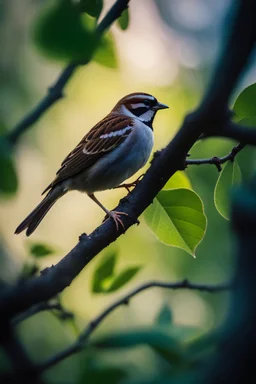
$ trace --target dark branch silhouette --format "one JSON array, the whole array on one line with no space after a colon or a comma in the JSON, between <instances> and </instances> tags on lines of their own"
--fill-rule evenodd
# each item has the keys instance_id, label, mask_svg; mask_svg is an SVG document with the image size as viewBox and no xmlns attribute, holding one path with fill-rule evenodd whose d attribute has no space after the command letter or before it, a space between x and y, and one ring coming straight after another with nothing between
<instances>
[{"instance_id":1,"label":"dark branch silhouette","mask_svg":"<svg viewBox=\"0 0 256 384\"><path fill-rule=\"evenodd\" d=\"M255 366L256 336L256 311L255 288L255 273L256 269L255 246L256 220L256 192L255 194L256 176L249 185L238 187L233 191L232 198L231 224L236 236L237 247L236 252L236 269L234 281L234 289L231 294L230 302L226 317L226 320L222 326L222 336L218 344L218 353L215 360L206 371L206 376L201 383L218 384L225 383L240 384L246 382L246 378L249 377L252 383L256 381Z\"/></svg>"},{"instance_id":2,"label":"dark branch silhouette","mask_svg":"<svg viewBox=\"0 0 256 384\"><path fill-rule=\"evenodd\" d=\"M85 347L88 340L93 331L100 325L105 318L117 308L122 305L128 305L131 298L143 291L151 288L156 287L176 290L179 289L186 289L202 291L203 292L216 293L231 289L233 284L228 283L212 285L200 284L192 283L187 280L178 282L174 283L163 282L159 281L152 281L144 284L134 289L130 292L110 305L101 313L92 320L84 330L81 334L76 342L72 345L66 349L59 353L51 357L43 363L37 365L36 370L41 371L45 370L49 368L75 353L79 352L81 350Z\"/></svg>"},{"instance_id":3,"label":"dark branch silhouette","mask_svg":"<svg viewBox=\"0 0 256 384\"><path fill-rule=\"evenodd\" d=\"M128 229L152 202L154 198L170 178L177 170L184 169L186 155L202 133L225 130L230 124L230 115L228 109L228 101L241 73L248 61L256 40L256 24L251 10L254 4L254 0L239 0L235 9L235 16L230 34L206 92L198 108L186 117L179 131L170 143L155 157L150 168L146 173L144 177L130 194L122 200L116 210L127 213L129 217L124 217L123 221L125 229ZM2 318L8 319L38 303L49 300L70 285L73 280L86 265L102 250L119 237L122 233L121 228L118 232L111 220L107 220L88 236L84 234L80 238L78 243L59 263L45 271L41 276L33 278L22 284L4 290L0 298L0 310Z\"/></svg>"},{"instance_id":4,"label":"dark branch silhouette","mask_svg":"<svg viewBox=\"0 0 256 384\"><path fill-rule=\"evenodd\" d=\"M87 57L89 58L84 58L84 60L73 62L67 65L62 72L54 84L49 88L48 93L31 112L26 115L13 129L7 137L10 144L15 145L21 135L32 125L56 102L60 99L64 97L63 90L66 85L75 71L79 66L88 64L91 60L91 56ZM103 33L106 32L113 22L119 18L122 13L128 6L129 0L117 0L112 7L98 25L95 32L99 39Z\"/></svg>"},{"instance_id":5,"label":"dark branch silhouette","mask_svg":"<svg viewBox=\"0 0 256 384\"><path fill-rule=\"evenodd\" d=\"M211 158L205 159L187 159L185 164L187 165L185 166L192 165L198 165L211 164L215 165L219 173L222 169L221 165L228 161L234 161L235 158L238 153L243 149L245 145L243 145L239 143L239 144L232 148L232 149L229 154L225 155L227 156L219 157L215 156Z\"/></svg>"},{"instance_id":6,"label":"dark branch silhouette","mask_svg":"<svg viewBox=\"0 0 256 384\"><path fill-rule=\"evenodd\" d=\"M209 133L207 136L214 136L230 138L245 144L256 146L256 126L255 128L241 125L242 124L236 124L232 122L230 122L230 123L224 126L222 130L217 130Z\"/></svg>"}]
</instances>

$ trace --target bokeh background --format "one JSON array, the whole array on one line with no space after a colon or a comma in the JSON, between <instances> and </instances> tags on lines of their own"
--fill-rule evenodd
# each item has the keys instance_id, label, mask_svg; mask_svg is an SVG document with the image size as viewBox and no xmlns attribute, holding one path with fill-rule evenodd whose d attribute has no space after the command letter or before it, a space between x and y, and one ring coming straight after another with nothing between
<instances>
[{"instance_id":1,"label":"bokeh background","mask_svg":"<svg viewBox=\"0 0 256 384\"><path fill-rule=\"evenodd\" d=\"M13 233L17 226L41 199L41 192L53 178L62 160L92 126L105 116L119 99L130 92L139 91L151 93L171 108L158 114L154 122L155 143L154 150L161 149L171 140L186 114L196 106L202 95L223 42L223 31L228 35L230 26L227 14L231 1L227 0L140 0L131 2L129 29L123 32L116 24L111 29L113 44L112 58L106 66L93 62L77 70L65 89L65 97L48 110L39 121L24 134L15 149L15 159L19 183L18 191L13 197L2 196L0 202L1 279L10 283L15 281L20 274L25 263L34 263L33 257L27 252L31 244L37 242L48 244L55 250L53 255L36 261L43 268L58 262L76 243L79 235L83 232L89 233L100 224L103 218L102 211L85 195L75 192L68 194L55 205L29 240L22 234L15 237ZM194 282L217 283L229 280L232 276L234 264L232 237L228 222L219 215L214 206L213 193L218 174L214 166L190 166L186 171L194 189L202 198L208 221L206 236L197 249L195 258L181 250L160 243L147 226L142 215L140 226L133 227L106 250L97 256L80 274L62 296L62 301L66 308L76 314L76 327L61 323L51 314L39 314L20 325L19 331L28 351L35 360L40 360L70 344L84 325L117 297L133 287L152 279L174 281L186 278ZM42 55L33 42L33 27L45 0L0 0L0 124L10 130L40 100L57 77L64 65ZM135 326L152 324L160 308L165 304L170 307L175 324L198 326L205 330L215 327L223 320L228 302L228 294L203 294L192 291L167 291L155 289L140 294L130 302L129 306L120 308L101 325L98 333ZM117 252L118 256L117 271L129 266L143 266L130 283L114 294L93 294L91 290L93 271L109 251ZM131 352L113 355L116 363L127 365L134 374L145 373L150 377L156 375L159 369L159 362L151 351L141 347ZM69 382L79 375L85 353L68 359L47 373L56 382ZM196 145L190 152L192 158L219 156L227 154L233 143L227 140L209 139ZM125 194L123 190L100 192L96 196L111 210ZM247 85L252 83L256 73L255 66L251 65L236 91L233 98ZM86 355L86 360L105 361L111 358L104 353L96 356ZM242 169L249 152L246 148L239 156ZM114 1L105 1L103 14Z\"/></svg>"}]
</instances>

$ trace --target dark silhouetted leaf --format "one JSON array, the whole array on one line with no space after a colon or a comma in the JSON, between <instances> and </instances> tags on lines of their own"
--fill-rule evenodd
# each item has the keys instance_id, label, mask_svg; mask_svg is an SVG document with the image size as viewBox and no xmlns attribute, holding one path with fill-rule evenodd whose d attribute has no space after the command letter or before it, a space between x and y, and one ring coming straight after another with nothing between
<instances>
[{"instance_id":1,"label":"dark silhouetted leaf","mask_svg":"<svg viewBox=\"0 0 256 384\"><path fill-rule=\"evenodd\" d=\"M47 256L53 253L54 253L54 249L51 247L45 244L37 243L33 243L35 244L30 244L29 247L30 254L37 258L39 258Z\"/></svg>"},{"instance_id":2,"label":"dark silhouetted leaf","mask_svg":"<svg viewBox=\"0 0 256 384\"><path fill-rule=\"evenodd\" d=\"M117 254L112 252L108 256L103 259L101 263L96 269L93 276L92 287L92 292L97 293L102 293L106 291L104 287L104 281L111 278L113 276L115 264L116 264L116 260Z\"/></svg>"},{"instance_id":3,"label":"dark silhouetted leaf","mask_svg":"<svg viewBox=\"0 0 256 384\"><path fill-rule=\"evenodd\" d=\"M139 345L147 345L151 347L159 353L165 357L168 356L168 361L171 361L173 363L178 363L182 361L184 357L184 351L178 340L167 332L165 332L156 328L138 328L140 329L129 330L121 332L112 333L109 335L100 337L96 339L92 342L92 346L102 348L128 348L135 347Z\"/></svg>"},{"instance_id":4,"label":"dark silhouetted leaf","mask_svg":"<svg viewBox=\"0 0 256 384\"><path fill-rule=\"evenodd\" d=\"M116 277L115 277L110 286L106 291L107 292L112 292L117 290L129 282L141 268L141 266L139 266L135 267L129 268L123 271Z\"/></svg>"},{"instance_id":5,"label":"dark silhouetted leaf","mask_svg":"<svg viewBox=\"0 0 256 384\"><path fill-rule=\"evenodd\" d=\"M87 369L84 369L82 374L81 375L81 379L79 380L79 384L104 384L102 383L111 384L117 384L121 382L127 375L125 371L120 368L112 367L99 367L91 368L91 367Z\"/></svg>"},{"instance_id":6,"label":"dark silhouetted leaf","mask_svg":"<svg viewBox=\"0 0 256 384\"><path fill-rule=\"evenodd\" d=\"M126 9L122 12L122 14L118 19L118 24L122 30L126 30L128 28L129 24L129 11L130 10Z\"/></svg>"},{"instance_id":7,"label":"dark silhouetted leaf","mask_svg":"<svg viewBox=\"0 0 256 384\"><path fill-rule=\"evenodd\" d=\"M5 195L7 197L12 194L16 193L18 186L18 181L16 173L16 171L14 163L12 159L11 149L8 143L4 138L0 138L0 193Z\"/></svg>"}]
</instances>

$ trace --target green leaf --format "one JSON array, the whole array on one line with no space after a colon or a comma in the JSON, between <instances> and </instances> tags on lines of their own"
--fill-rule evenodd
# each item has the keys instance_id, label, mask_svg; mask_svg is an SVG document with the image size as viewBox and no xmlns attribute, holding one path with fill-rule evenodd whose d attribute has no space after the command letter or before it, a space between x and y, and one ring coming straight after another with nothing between
<instances>
[{"instance_id":1,"label":"green leaf","mask_svg":"<svg viewBox=\"0 0 256 384\"><path fill-rule=\"evenodd\" d=\"M163 188L164 190L177 189L179 188L192 189L192 187L190 181L184 171L177 171L168 181Z\"/></svg>"},{"instance_id":2,"label":"green leaf","mask_svg":"<svg viewBox=\"0 0 256 384\"><path fill-rule=\"evenodd\" d=\"M170 325L172 322L172 313L169 307L170 306L164 305L161 309L157 315L156 320L155 319L156 324L157 324L161 326L170 326Z\"/></svg>"},{"instance_id":3,"label":"green leaf","mask_svg":"<svg viewBox=\"0 0 256 384\"><path fill-rule=\"evenodd\" d=\"M256 83L254 83L243 90L240 94L236 100L234 104L233 109L236 115L239 119L246 117L251 117L256 116L256 110L255 106L256 94Z\"/></svg>"},{"instance_id":4,"label":"green leaf","mask_svg":"<svg viewBox=\"0 0 256 384\"><path fill-rule=\"evenodd\" d=\"M239 166L241 171L243 182L247 182L251 180L254 174L256 167L256 154L255 147L251 146L246 146L239 154ZM256 116L251 116L253 117L247 117L242 119L237 123L243 126L256 128Z\"/></svg>"},{"instance_id":5,"label":"green leaf","mask_svg":"<svg viewBox=\"0 0 256 384\"><path fill-rule=\"evenodd\" d=\"M37 258L39 258L47 256L53 253L54 253L54 249L51 247L45 244L39 243L29 244L29 251L31 255Z\"/></svg>"},{"instance_id":6,"label":"green leaf","mask_svg":"<svg viewBox=\"0 0 256 384\"><path fill-rule=\"evenodd\" d=\"M48 2L37 18L32 34L33 41L39 50L45 55L54 59L67 61L80 60L89 60L97 44L97 39L92 29L90 19L86 14L82 14L76 6L69 0L55 0L54 2L50 2L50 7Z\"/></svg>"},{"instance_id":7,"label":"green leaf","mask_svg":"<svg viewBox=\"0 0 256 384\"><path fill-rule=\"evenodd\" d=\"M116 277L115 277L110 286L106 291L107 292L113 292L119 289L130 281L141 268L141 266L139 266L135 267L129 268L123 271Z\"/></svg>"},{"instance_id":8,"label":"green leaf","mask_svg":"<svg viewBox=\"0 0 256 384\"><path fill-rule=\"evenodd\" d=\"M107 256L107 257L103 259L101 263L97 268L94 273L92 285L92 292L95 293L101 293L107 291L104 287L104 281L105 281L113 276L115 264L116 264L116 260L117 254L112 252Z\"/></svg>"},{"instance_id":9,"label":"green leaf","mask_svg":"<svg viewBox=\"0 0 256 384\"><path fill-rule=\"evenodd\" d=\"M117 384L124 380L127 375L127 374L123 369L115 367L101 367L95 366L97 367L91 367L83 370L81 377L78 383L83 384L104 384L102 383L111 384Z\"/></svg>"},{"instance_id":10,"label":"green leaf","mask_svg":"<svg viewBox=\"0 0 256 384\"><path fill-rule=\"evenodd\" d=\"M204 213L202 201L194 191L187 189L174 189L172 190L164 190L160 192L154 200L153 204L145 210L145 218L148 225L160 241L168 245L177 247L182 249L194 256L196 248L203 238L206 230L206 217Z\"/></svg>"},{"instance_id":11,"label":"green leaf","mask_svg":"<svg viewBox=\"0 0 256 384\"><path fill-rule=\"evenodd\" d=\"M103 0L73 0L73 3L78 6L81 12L83 12L87 13L91 16L97 18L100 16L103 6Z\"/></svg>"},{"instance_id":12,"label":"green leaf","mask_svg":"<svg viewBox=\"0 0 256 384\"><path fill-rule=\"evenodd\" d=\"M97 348L127 348L134 347L145 344L155 349L159 353L164 356L168 356L168 360L176 363L182 360L184 356L184 352L182 347L178 341L172 336L167 332L165 332L156 328L138 328L138 329L123 331L109 334L111 335L102 336L91 343L92 346Z\"/></svg>"},{"instance_id":13,"label":"green leaf","mask_svg":"<svg viewBox=\"0 0 256 384\"><path fill-rule=\"evenodd\" d=\"M243 118L238 122L240 125L249 127L256 128L256 116L249 116L251 117L247 117Z\"/></svg>"},{"instance_id":14,"label":"green leaf","mask_svg":"<svg viewBox=\"0 0 256 384\"><path fill-rule=\"evenodd\" d=\"M122 30L126 30L128 28L129 24L129 13L128 8L123 11L121 16L119 17L117 21L118 21L118 24Z\"/></svg>"},{"instance_id":15,"label":"green leaf","mask_svg":"<svg viewBox=\"0 0 256 384\"><path fill-rule=\"evenodd\" d=\"M179 325L173 324L170 331L172 336L176 338L180 343L184 345L190 343L199 337L201 337L203 332L200 328L195 326Z\"/></svg>"},{"instance_id":16,"label":"green leaf","mask_svg":"<svg viewBox=\"0 0 256 384\"><path fill-rule=\"evenodd\" d=\"M16 193L18 186L18 180L14 163L12 159L11 149L8 143L4 138L0 138L0 194L3 194L7 197Z\"/></svg>"},{"instance_id":17,"label":"green leaf","mask_svg":"<svg viewBox=\"0 0 256 384\"><path fill-rule=\"evenodd\" d=\"M109 34L104 36L101 40L97 49L93 57L93 61L97 62L97 63L109 68L117 68L117 58L115 50L115 46L114 41L111 34Z\"/></svg>"},{"instance_id":18,"label":"green leaf","mask_svg":"<svg viewBox=\"0 0 256 384\"><path fill-rule=\"evenodd\" d=\"M3 136L6 134L7 136L8 130L6 125L1 119L0 121L0 135Z\"/></svg>"},{"instance_id":19,"label":"green leaf","mask_svg":"<svg viewBox=\"0 0 256 384\"><path fill-rule=\"evenodd\" d=\"M241 183L241 174L240 169L236 161L232 162L228 161L224 166L222 170L219 175L215 188L214 193L214 202L217 210L225 219L229 220L230 198L229 194L232 186Z\"/></svg>"}]
</instances>

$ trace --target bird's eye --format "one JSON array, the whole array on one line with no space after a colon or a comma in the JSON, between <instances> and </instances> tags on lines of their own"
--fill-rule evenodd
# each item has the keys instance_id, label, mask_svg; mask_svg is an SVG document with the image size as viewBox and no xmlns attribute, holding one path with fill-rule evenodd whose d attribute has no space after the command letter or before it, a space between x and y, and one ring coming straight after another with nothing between
<instances>
[{"instance_id":1,"label":"bird's eye","mask_svg":"<svg viewBox=\"0 0 256 384\"><path fill-rule=\"evenodd\" d=\"M150 106L150 100L146 99L144 101L144 105L149 106Z\"/></svg>"}]
</instances>

